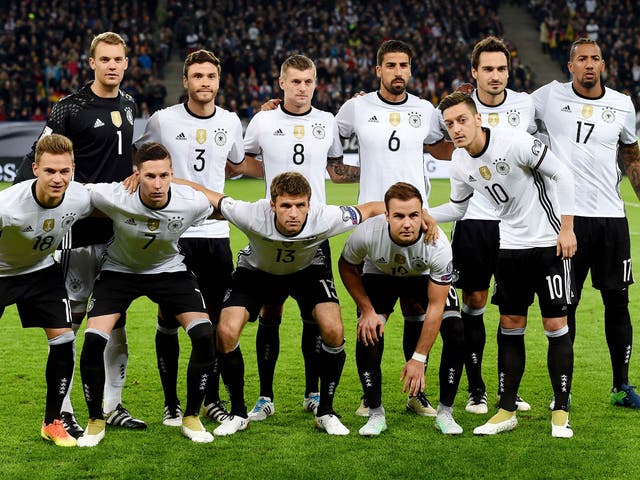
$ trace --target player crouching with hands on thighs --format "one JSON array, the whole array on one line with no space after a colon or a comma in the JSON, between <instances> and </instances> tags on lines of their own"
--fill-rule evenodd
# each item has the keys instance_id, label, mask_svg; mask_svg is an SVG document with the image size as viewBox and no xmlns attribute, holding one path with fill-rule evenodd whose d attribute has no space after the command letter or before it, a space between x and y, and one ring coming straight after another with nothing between
<instances>
[{"instance_id":1,"label":"player crouching with hands on thighs","mask_svg":"<svg viewBox=\"0 0 640 480\"><path fill-rule=\"evenodd\" d=\"M356 360L366 402L369 407L369 420L358 432L365 437L378 435L387 428L381 390L382 385L381 364L384 347L384 326L399 298L420 306L423 314L419 316L423 326L418 336L410 335L405 328L403 343L407 362L402 371L404 390L413 396L422 393L425 385L424 364L439 331L443 332L443 349L440 370L440 399L435 422L436 428L446 434L461 434L464 430L453 420L452 409L463 366L463 331L456 290L451 286L452 272L452 255L450 243L442 231L435 242L424 243L421 221L422 199L419 189L407 183L400 182L390 186L385 195L386 212L361 224L347 241L339 261L339 268L342 281L357 305L359 313L357 332ZM360 276L358 266L364 260L364 275Z\"/></svg>"}]
</instances>

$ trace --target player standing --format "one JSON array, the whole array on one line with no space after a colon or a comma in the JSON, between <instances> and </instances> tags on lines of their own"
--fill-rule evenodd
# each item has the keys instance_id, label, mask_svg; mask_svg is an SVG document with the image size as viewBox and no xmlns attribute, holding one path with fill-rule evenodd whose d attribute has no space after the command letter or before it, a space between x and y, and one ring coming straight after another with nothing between
<instances>
[{"instance_id":1,"label":"player standing","mask_svg":"<svg viewBox=\"0 0 640 480\"><path fill-rule=\"evenodd\" d=\"M463 366L463 329L455 289L451 287L452 271L452 251L446 236L441 232L435 244L425 243L421 229L422 197L415 186L400 182L390 186L385 195L386 216L379 215L361 224L346 242L339 263L342 281L356 303L360 316L358 320L356 360L366 402L369 407L369 420L358 432L365 436L378 435L387 428L385 413L382 403L382 379L381 364L384 347L384 328L396 302L402 296L423 308L422 329L418 338L405 340L414 342L414 352L403 369L403 377L407 378L405 384L414 396L424 389L424 364L439 331L443 339L443 357L448 367L440 379L440 400L435 426L444 434L461 434L463 430L455 421L452 414L452 408ZM362 277L357 266L365 261Z\"/></svg>"},{"instance_id":2,"label":"player standing","mask_svg":"<svg viewBox=\"0 0 640 480\"><path fill-rule=\"evenodd\" d=\"M383 43L377 51L376 75L380 80L380 90L349 99L341 108L336 117L341 137L348 138L355 134L358 138L360 165L360 180L359 203L383 199L387 189L396 182L406 182L417 187L423 199L428 199L428 189L425 181L424 150L441 159L450 159L454 147L452 143L444 141L444 135L440 128L440 116L431 103L407 92L407 87L411 74L412 48L400 40L390 40ZM405 339L417 339L422 329L421 312L401 300L401 307L404 318ZM407 409L424 416L436 416L436 411L421 391L417 396L408 398ZM404 345L405 360L409 360L415 348L411 342ZM367 416L367 408L364 402L357 410L358 415Z\"/></svg>"},{"instance_id":3,"label":"player standing","mask_svg":"<svg viewBox=\"0 0 640 480\"><path fill-rule=\"evenodd\" d=\"M201 424L199 414L210 373L215 359L214 334L195 276L187 270L178 246L179 239L189 226L200 224L213 213L212 206L203 194L183 185L171 185L172 174L170 154L160 143L149 143L141 146L136 155L136 177L139 181L138 191L131 195L122 183L96 184L89 186L93 205L113 220L114 236L108 247L92 297L80 364L85 399L89 410L89 421L84 433L78 440L78 446L95 447L105 436L105 420L102 409L102 394L105 380L103 351L121 312L126 311L132 301L141 296L147 296L159 305L168 317L176 319L189 335L192 345L192 350L187 373L187 403L181 422L181 433L194 442L209 443L214 438Z\"/></svg>"},{"instance_id":4,"label":"player standing","mask_svg":"<svg viewBox=\"0 0 640 480\"><path fill-rule=\"evenodd\" d=\"M189 54L185 60L183 70L183 84L188 93L188 99L185 103L172 106L154 113L148 122L144 134L135 142L136 148L148 142L162 143L170 153L175 175L202 185L214 191L224 192L226 162L238 164L243 161L244 155L241 123L237 115L216 105L215 100L219 87L221 68L219 59L210 51L198 50ZM196 275L215 332L224 294L230 285L233 263L229 237L229 227L227 221L211 219L198 226L190 227L178 241L188 269ZM165 396L164 425L181 426L181 409L176 389L179 348L177 333L179 325L175 319L160 314L156 335L156 347L159 369ZM219 373L217 363L210 378L204 404L204 415L219 421L227 412L219 397Z\"/></svg>"},{"instance_id":5,"label":"player standing","mask_svg":"<svg viewBox=\"0 0 640 480\"><path fill-rule=\"evenodd\" d=\"M93 38L90 49L89 64L95 75L94 81L84 86L76 93L63 98L54 105L40 138L53 133L63 134L73 141L75 164L74 179L81 183L122 181L132 173L132 159L131 150L135 109L133 99L119 88L128 63L126 43L117 33L105 32ZM102 218L89 218L75 224L70 236L63 241L61 259L66 277L66 285L71 305L73 320L73 329L76 334L84 317L105 246L113 233L110 220ZM105 351L106 374L104 407L109 425L136 429L147 428L142 420L134 419L122 405L122 389L125 381L128 353L124 311L113 331ZM63 403L62 419L70 434L77 438L83 433L75 418L69 396L70 390ZM16 182L29 178L36 145L25 158L16 177Z\"/></svg>"},{"instance_id":6,"label":"player standing","mask_svg":"<svg viewBox=\"0 0 640 480\"><path fill-rule=\"evenodd\" d=\"M287 58L281 66L279 83L283 93L283 101L275 108L260 112L254 116L247 127L244 143L246 158L245 170L237 170L255 176L264 177L269 198L269 187L276 176L287 171L300 172L311 183L313 204L326 204L325 179L326 172L335 183L357 182L359 177L359 167L345 166L342 162L342 146L336 122L332 114L315 108L311 104L316 85L316 69L312 60L303 55L294 55ZM273 379L280 346L279 329L282 317L282 305L267 304L260 315L256 339L256 348L260 385L260 395L248 417L253 421L264 420L275 412L274 402ZM313 317L312 312L301 309L301 316L303 320L302 349L305 366L305 393L302 407L307 411L315 411L319 403L318 381L319 377L318 365L321 342L319 327ZM320 245L328 277L332 279L330 243L326 241ZM258 155L262 155L262 162L255 160Z\"/></svg>"},{"instance_id":7,"label":"player standing","mask_svg":"<svg viewBox=\"0 0 640 480\"><path fill-rule=\"evenodd\" d=\"M575 340L575 321L577 305L586 276L590 270L593 286L600 291L604 307L605 334L612 364L613 384L610 398L612 404L640 410L640 397L630 384L628 376L633 339L632 327L628 306L628 288L633 282L631 263L629 230L619 186L622 177L617 162L619 156L636 193L640 199L640 153L635 132L635 111L630 97L602 85L601 78L605 65L601 50L596 41L582 37L572 44L568 66L573 78L572 82L562 83L554 81L536 90L532 95L536 110L536 117L543 121L548 132L551 150L567 161L576 181L576 204L575 231L578 242L578 252L575 258L575 271L577 286L577 298L575 303L569 306L568 319L572 340Z\"/></svg>"},{"instance_id":8,"label":"player standing","mask_svg":"<svg viewBox=\"0 0 640 480\"><path fill-rule=\"evenodd\" d=\"M500 219L500 248L495 275L495 293L491 301L499 306L501 333L505 336L498 349L503 361L499 377L504 389L499 401L499 411L485 424L474 429L474 435L492 435L517 427L516 398L525 363L524 333L526 329L528 309L537 293L548 346L547 364L556 402L552 415L552 437L568 438L574 436L568 421L568 407L573 371L573 350L566 319L567 304L571 303L572 295L570 258L575 254L576 240L573 230L574 186L571 172L541 141L524 132L482 127L482 119L471 96L458 92L445 97L439 106L449 134L457 148L452 158L450 203L432 209L432 215L439 221L449 221L461 219L474 191L485 196L495 207Z\"/></svg>"},{"instance_id":9,"label":"player standing","mask_svg":"<svg viewBox=\"0 0 640 480\"><path fill-rule=\"evenodd\" d=\"M458 274L455 286L462 289L462 319L464 326L465 352L465 366L469 386L468 401L465 410L472 413L484 414L488 411L486 389L481 370L486 336L483 317L487 302L491 277L495 271L499 248L499 221L494 206L482 195L473 195L463 219L455 223L452 236L452 244L454 267ZM515 92L507 87L510 63L510 51L503 42L495 37L487 37L474 46L471 58L471 72L476 82L476 88L472 95L485 127L523 130L532 134L536 132L533 102L528 94ZM529 411L531 406L518 395L515 402L519 411ZM498 372L502 371L502 358L498 358ZM503 338L498 327L498 344ZM498 396L503 392L498 381Z\"/></svg>"}]
</instances>

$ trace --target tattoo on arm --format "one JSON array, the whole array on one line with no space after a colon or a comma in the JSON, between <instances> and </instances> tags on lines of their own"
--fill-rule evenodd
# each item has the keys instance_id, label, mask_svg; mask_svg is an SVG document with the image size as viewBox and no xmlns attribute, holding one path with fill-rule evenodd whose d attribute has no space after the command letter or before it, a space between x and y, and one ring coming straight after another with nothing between
<instances>
[{"instance_id":1,"label":"tattoo on arm","mask_svg":"<svg viewBox=\"0 0 640 480\"><path fill-rule=\"evenodd\" d=\"M335 183L352 183L359 182L360 176L360 167L344 165L342 156L338 158L329 158L327 161L327 168L334 173L332 176L330 171L330 176Z\"/></svg>"},{"instance_id":2,"label":"tattoo on arm","mask_svg":"<svg viewBox=\"0 0 640 480\"><path fill-rule=\"evenodd\" d=\"M619 144L618 154L624 166L630 182L638 198L640 199L640 149L638 143L628 145L624 144Z\"/></svg>"}]
</instances>

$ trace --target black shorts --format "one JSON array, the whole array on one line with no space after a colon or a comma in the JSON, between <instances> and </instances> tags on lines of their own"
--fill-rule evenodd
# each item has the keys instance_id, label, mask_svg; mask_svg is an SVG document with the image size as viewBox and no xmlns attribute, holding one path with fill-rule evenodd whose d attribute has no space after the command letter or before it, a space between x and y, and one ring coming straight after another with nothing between
<instances>
[{"instance_id":1,"label":"black shorts","mask_svg":"<svg viewBox=\"0 0 640 480\"><path fill-rule=\"evenodd\" d=\"M428 303L428 292L429 276L425 275L406 277L395 277L387 275L373 274L363 274L362 281L366 292L376 312L380 314L391 314L398 299L403 299L408 305L417 304L425 313ZM459 312L459 302L456 289L451 285L444 310L445 312Z\"/></svg>"},{"instance_id":2,"label":"black shorts","mask_svg":"<svg viewBox=\"0 0 640 480\"><path fill-rule=\"evenodd\" d=\"M334 279L332 271L332 264L330 244L328 239L321 243L318 249L320 254L323 256L323 266L325 270L324 274L326 279L329 279L333 282ZM300 310L301 318L308 322L312 322L314 321L311 310L307 308L299 302L297 302ZM282 304L277 304L270 302L265 305L275 305L279 306Z\"/></svg>"},{"instance_id":3,"label":"black shorts","mask_svg":"<svg viewBox=\"0 0 640 480\"><path fill-rule=\"evenodd\" d=\"M574 230L577 240L577 250L574 260L574 267L578 300L589 269L590 270L593 287L600 290L609 290L625 288L633 283L633 279L630 249L630 238L627 218L606 218L574 217Z\"/></svg>"},{"instance_id":4,"label":"black shorts","mask_svg":"<svg viewBox=\"0 0 640 480\"><path fill-rule=\"evenodd\" d=\"M66 291L63 271L59 264L55 264L49 267L30 273L8 277L0 277L0 318L5 307L12 304L16 304L23 328L71 328L71 313Z\"/></svg>"},{"instance_id":5,"label":"black shorts","mask_svg":"<svg viewBox=\"0 0 640 480\"><path fill-rule=\"evenodd\" d=\"M491 276L495 273L498 257L500 236L499 231L499 221L493 220L475 220L471 219L456 222L452 234L453 267L457 274L456 287L469 292L487 290L490 285Z\"/></svg>"},{"instance_id":6,"label":"black shorts","mask_svg":"<svg viewBox=\"0 0 640 480\"><path fill-rule=\"evenodd\" d=\"M249 311L250 321L255 321L262 305L282 305L290 295L296 300L302 311L312 312L317 304L326 302L339 303L333 279L327 275L325 266L319 265L313 265L299 271L288 275L276 275L261 271L238 267L233 275L231 289L223 303L223 307L238 306L244 307Z\"/></svg>"},{"instance_id":7,"label":"black shorts","mask_svg":"<svg viewBox=\"0 0 640 480\"><path fill-rule=\"evenodd\" d=\"M537 293L542 317L551 318L566 316L567 304L575 302L574 282L571 260L564 260L556 254L556 247L547 247L518 250L514 249L501 249L499 254L497 268L495 276L495 288L491 303L498 305L500 314L509 315L527 315L528 308L533 302L535 293Z\"/></svg>"},{"instance_id":8,"label":"black shorts","mask_svg":"<svg viewBox=\"0 0 640 480\"><path fill-rule=\"evenodd\" d=\"M230 287L233 270L233 261L229 238L180 238L179 245L181 252L185 257L184 262L189 270L195 274L199 286L212 322L217 322L225 293Z\"/></svg>"},{"instance_id":9,"label":"black shorts","mask_svg":"<svg viewBox=\"0 0 640 480\"><path fill-rule=\"evenodd\" d=\"M171 316L175 316L187 312L198 312L206 314L207 310L194 275L189 271L154 274L137 274L108 271L102 271L96 280L93 295L88 307L88 317L94 317L124 312L135 299L142 296L146 296L159 305L162 311Z\"/></svg>"}]
</instances>

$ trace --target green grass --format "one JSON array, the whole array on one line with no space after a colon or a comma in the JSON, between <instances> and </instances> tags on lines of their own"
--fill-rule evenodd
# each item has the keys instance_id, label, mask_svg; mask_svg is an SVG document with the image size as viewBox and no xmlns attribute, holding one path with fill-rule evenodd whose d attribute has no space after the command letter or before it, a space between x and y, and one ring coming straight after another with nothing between
<instances>
[{"instance_id":1,"label":"green grass","mask_svg":"<svg viewBox=\"0 0 640 480\"><path fill-rule=\"evenodd\" d=\"M532 405L532 412L519 415L520 425L516 431L490 438L473 437L472 429L489 417L464 413L466 382L464 375L455 405L455 416L466 432L456 439L443 436L433 428L433 419L416 417L406 412L399 377L403 363L401 343L402 319L394 313L386 330L383 391L389 430L378 438L364 439L356 433L364 421L354 415L361 393L355 365L355 306L338 280L347 344L347 361L334 405L352 434L345 438L333 438L312 429L312 417L301 409L304 380L300 342L301 325L295 304L288 301L281 332L282 344L275 385L276 415L263 422L252 424L248 430L228 438L218 438L210 445L195 445L181 437L178 430L161 425L163 399L155 364L154 335L156 322L155 307L146 299L137 300L128 313L130 360L124 396L126 406L150 425L146 433L109 429L102 445L92 449L60 449L38 438L45 397L44 372L47 348L41 330L22 330L14 306L7 309L2 319L3 332L0 342L0 414L3 424L0 440L0 478L98 478L102 479L139 478L450 478L637 478L640 474L638 439L640 412L611 407L608 402L611 373L603 329L602 310L599 294L587 287L579 312L571 422L576 434L572 440L551 439L548 404L552 394L546 370L546 342L536 306L531 309L527 337L527 366L520 392ZM484 371L491 399L495 398L497 309L490 305L485 316L488 342L485 354ZM258 393L254 345L255 325L249 324L241 339L246 365L246 396L250 408ZM638 258L639 207L626 179L623 184L632 233L633 257ZM263 181L244 180L228 183L227 193L238 198L257 199L264 193ZM355 204L358 186L326 184L330 203ZM427 392L432 400L438 401L437 367L440 355L440 340L432 353L427 379ZM184 374L190 346L185 334L181 333L181 375L179 388L184 402ZM432 205L442 203L448 196L448 181L433 181ZM72 396L81 424L87 421L86 407L77 381ZM246 239L234 229L231 242L234 252L245 245ZM331 240L336 263L346 235ZM637 287L631 287L632 317L638 318ZM631 380L640 378L637 359L632 359ZM80 352L83 335L78 336L78 348Z\"/></svg>"}]
</instances>

